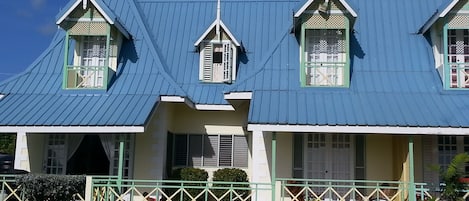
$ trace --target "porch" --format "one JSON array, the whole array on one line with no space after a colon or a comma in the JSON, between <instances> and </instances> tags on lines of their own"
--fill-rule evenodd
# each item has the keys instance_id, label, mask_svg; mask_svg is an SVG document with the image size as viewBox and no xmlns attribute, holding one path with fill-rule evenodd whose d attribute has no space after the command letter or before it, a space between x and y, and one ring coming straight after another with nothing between
<instances>
[{"instance_id":1,"label":"porch","mask_svg":"<svg viewBox=\"0 0 469 201\"><path fill-rule=\"evenodd\" d=\"M87 176L85 192L75 195L73 199L83 201L141 201L145 200L190 201L220 201L224 200L255 201L265 201L272 195L272 200L279 201L303 201L307 200L342 201L385 201L408 200L428 200L434 198L438 200L439 193L430 191L423 182L415 184L393 181L349 180L294 179L288 178L278 178L275 183L252 183L230 182L209 182L162 180L122 180L115 176ZM25 190L20 186L15 186L15 175L2 175L0 200L17 201L25 200ZM464 193L464 198L469 197L469 191Z\"/></svg>"}]
</instances>

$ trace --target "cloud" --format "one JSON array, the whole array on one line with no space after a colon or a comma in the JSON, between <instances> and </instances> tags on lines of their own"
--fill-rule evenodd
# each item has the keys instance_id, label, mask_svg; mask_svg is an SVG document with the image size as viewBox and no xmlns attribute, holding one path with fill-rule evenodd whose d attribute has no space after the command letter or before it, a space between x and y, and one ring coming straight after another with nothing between
<instances>
[{"instance_id":1,"label":"cloud","mask_svg":"<svg viewBox=\"0 0 469 201\"><path fill-rule=\"evenodd\" d=\"M45 24L44 24L37 27L37 31L41 34L47 36L53 35L57 30L57 25L49 23Z\"/></svg>"},{"instance_id":2,"label":"cloud","mask_svg":"<svg viewBox=\"0 0 469 201\"><path fill-rule=\"evenodd\" d=\"M31 5L33 9L39 10L40 9L45 5L46 1L47 0L30 0Z\"/></svg>"}]
</instances>

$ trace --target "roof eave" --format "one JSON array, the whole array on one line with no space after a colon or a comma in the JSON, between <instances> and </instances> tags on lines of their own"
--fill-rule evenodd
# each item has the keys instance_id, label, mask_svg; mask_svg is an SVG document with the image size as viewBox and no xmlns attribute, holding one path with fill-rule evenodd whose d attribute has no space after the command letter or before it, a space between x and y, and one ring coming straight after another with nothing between
<instances>
[{"instance_id":1,"label":"roof eave","mask_svg":"<svg viewBox=\"0 0 469 201\"><path fill-rule=\"evenodd\" d=\"M446 16L454 7L459 1L460 0L453 0L443 9L438 9L430 18L422 27L419 31L420 34L422 34L429 30L434 23L440 18L442 18Z\"/></svg>"},{"instance_id":2,"label":"roof eave","mask_svg":"<svg viewBox=\"0 0 469 201\"><path fill-rule=\"evenodd\" d=\"M295 11L294 17L300 17L303 12L315 1L313 0L308 0L296 13ZM339 1L346 9L351 15L352 17L356 18L358 16L357 14L349 4L344 0L339 0Z\"/></svg>"},{"instance_id":3,"label":"roof eave","mask_svg":"<svg viewBox=\"0 0 469 201\"><path fill-rule=\"evenodd\" d=\"M238 41L227 27L223 22L222 20L215 20L194 44L194 46L198 47L200 44L206 37L210 32L211 31L214 29L218 22L219 24L227 34L235 45L238 47L240 47L241 46L239 42Z\"/></svg>"},{"instance_id":4,"label":"roof eave","mask_svg":"<svg viewBox=\"0 0 469 201\"><path fill-rule=\"evenodd\" d=\"M102 5L101 5L97 2L94 0L89 0L93 5L103 16L108 23L115 26L124 36L125 38L129 39L130 35L124 27L117 21L115 17L111 17L105 10ZM76 9L82 0L76 0L76 2L68 8L65 12L56 22L57 25L59 25L69 16L71 12Z\"/></svg>"}]
</instances>

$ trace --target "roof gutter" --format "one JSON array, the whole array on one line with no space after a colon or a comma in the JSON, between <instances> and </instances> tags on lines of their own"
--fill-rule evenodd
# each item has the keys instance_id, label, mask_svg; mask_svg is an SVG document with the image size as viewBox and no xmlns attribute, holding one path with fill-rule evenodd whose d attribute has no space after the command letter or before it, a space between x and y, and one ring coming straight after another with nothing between
<instances>
[{"instance_id":1,"label":"roof gutter","mask_svg":"<svg viewBox=\"0 0 469 201\"><path fill-rule=\"evenodd\" d=\"M389 134L412 135L469 135L469 128L461 127L457 128L447 127L410 127L388 126L340 126L318 125L290 125L268 124L248 124L248 131L255 131L278 132L311 132L334 133L363 134Z\"/></svg>"},{"instance_id":2,"label":"roof gutter","mask_svg":"<svg viewBox=\"0 0 469 201\"><path fill-rule=\"evenodd\" d=\"M144 130L144 126L0 126L1 133L107 133L111 134L120 133L143 133L145 129Z\"/></svg>"}]
</instances>

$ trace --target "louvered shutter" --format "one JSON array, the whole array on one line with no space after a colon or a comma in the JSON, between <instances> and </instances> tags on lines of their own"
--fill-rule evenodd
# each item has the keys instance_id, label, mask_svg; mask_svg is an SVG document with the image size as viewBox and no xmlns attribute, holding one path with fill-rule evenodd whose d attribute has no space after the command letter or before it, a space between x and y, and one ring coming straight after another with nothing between
<instances>
[{"instance_id":1,"label":"louvered shutter","mask_svg":"<svg viewBox=\"0 0 469 201\"><path fill-rule=\"evenodd\" d=\"M232 136L230 135L222 135L220 136L219 161L219 166L232 166L232 159L233 143Z\"/></svg>"},{"instance_id":2,"label":"louvered shutter","mask_svg":"<svg viewBox=\"0 0 469 201\"><path fill-rule=\"evenodd\" d=\"M231 82L231 77L233 56L232 48L230 43L224 43L223 46L223 81L226 82Z\"/></svg>"},{"instance_id":3,"label":"louvered shutter","mask_svg":"<svg viewBox=\"0 0 469 201\"><path fill-rule=\"evenodd\" d=\"M213 62L213 44L209 43L204 43L203 58L203 62L202 69L201 69L203 73L202 78L203 81L212 81Z\"/></svg>"},{"instance_id":4,"label":"louvered shutter","mask_svg":"<svg viewBox=\"0 0 469 201\"><path fill-rule=\"evenodd\" d=\"M241 135L236 135L238 136L234 136L234 140L233 157L233 166L238 167L247 167L248 165L248 146L246 137Z\"/></svg>"},{"instance_id":5,"label":"louvered shutter","mask_svg":"<svg viewBox=\"0 0 469 201\"><path fill-rule=\"evenodd\" d=\"M438 157L438 148L437 137L435 136L422 136L422 144L423 162L424 166L423 177L425 183L427 183L429 188L434 189L439 188L439 174L431 168L432 165L439 164Z\"/></svg>"},{"instance_id":6,"label":"louvered shutter","mask_svg":"<svg viewBox=\"0 0 469 201\"><path fill-rule=\"evenodd\" d=\"M204 162L203 166L212 167L216 167L218 163L218 144L219 146L218 140L218 136L214 135L206 135L204 138L204 146L203 150Z\"/></svg>"},{"instance_id":7,"label":"louvered shutter","mask_svg":"<svg viewBox=\"0 0 469 201\"><path fill-rule=\"evenodd\" d=\"M202 150L203 144L202 139L202 135L190 135L189 138L189 153L188 151L189 159L189 166L201 166L202 164Z\"/></svg>"}]
</instances>

